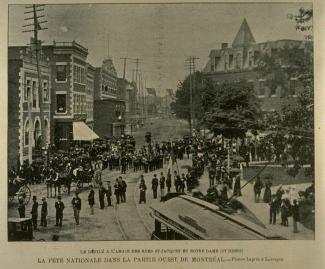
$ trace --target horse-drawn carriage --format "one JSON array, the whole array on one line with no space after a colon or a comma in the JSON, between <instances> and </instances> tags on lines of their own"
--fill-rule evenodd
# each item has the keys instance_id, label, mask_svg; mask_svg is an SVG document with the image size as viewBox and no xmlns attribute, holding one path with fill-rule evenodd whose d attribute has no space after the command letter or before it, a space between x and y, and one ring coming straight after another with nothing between
<instances>
[{"instance_id":1,"label":"horse-drawn carriage","mask_svg":"<svg viewBox=\"0 0 325 269\"><path fill-rule=\"evenodd\" d=\"M25 205L29 203L31 195L31 191L27 184L26 180L22 178L19 178L14 171L9 170L8 177L9 178L8 185L8 195L9 201L13 201L16 197L18 201L21 199L23 200Z\"/></svg>"}]
</instances>

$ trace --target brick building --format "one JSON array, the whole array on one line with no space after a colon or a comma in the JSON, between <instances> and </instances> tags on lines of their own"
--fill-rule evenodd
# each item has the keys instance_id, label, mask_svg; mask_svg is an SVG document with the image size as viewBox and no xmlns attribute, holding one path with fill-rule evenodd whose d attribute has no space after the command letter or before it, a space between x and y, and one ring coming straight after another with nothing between
<instances>
[{"instance_id":1,"label":"brick building","mask_svg":"<svg viewBox=\"0 0 325 269\"><path fill-rule=\"evenodd\" d=\"M51 92L51 74L49 61L41 53L39 64L41 72L43 99L40 104L38 87L39 85L35 53L28 47L9 47L8 50L8 167L15 169L27 159L30 163L41 154L40 141L40 137L42 133L41 126L41 122L40 105L43 109L44 126L46 135L46 142L49 143L50 131L50 127L52 123L50 116Z\"/></svg>"},{"instance_id":2,"label":"brick building","mask_svg":"<svg viewBox=\"0 0 325 269\"><path fill-rule=\"evenodd\" d=\"M53 126L51 134L54 143L61 148L66 148L73 139L73 130L74 122L79 122L88 123L92 128L92 119L89 106L91 102L91 92L93 89L90 84L95 70L87 63L88 49L74 41L70 42L55 42L51 45L42 47L43 52L49 57L51 63L52 81L52 98L51 113L53 120ZM89 127L85 126L86 130Z\"/></svg>"},{"instance_id":3,"label":"brick building","mask_svg":"<svg viewBox=\"0 0 325 269\"><path fill-rule=\"evenodd\" d=\"M102 66L95 68L94 98L94 130L100 136L110 137L115 136L119 136L125 132L126 100L128 98L127 91L127 83L118 83L117 73L111 57L108 57L103 60ZM129 109L129 101L128 104L128 111Z\"/></svg>"},{"instance_id":4,"label":"brick building","mask_svg":"<svg viewBox=\"0 0 325 269\"><path fill-rule=\"evenodd\" d=\"M107 98L102 100L94 100L94 119L95 117L94 126L94 131L101 137L119 137L120 135L125 133L125 100Z\"/></svg>"},{"instance_id":5,"label":"brick building","mask_svg":"<svg viewBox=\"0 0 325 269\"><path fill-rule=\"evenodd\" d=\"M118 92L118 96L120 100L124 100L125 104L125 133L128 134L132 134L139 119L138 120L137 109L137 90L136 83L134 82L130 82L125 79L119 78L117 81Z\"/></svg>"},{"instance_id":6,"label":"brick building","mask_svg":"<svg viewBox=\"0 0 325 269\"><path fill-rule=\"evenodd\" d=\"M269 41L260 43L256 43L255 39L245 18L231 46L228 46L228 43L222 43L221 49L211 49L209 56L209 60L203 71L206 76L217 83L238 81L242 80L246 80L251 83L257 96L261 101L261 107L263 111L279 111L284 105L295 105L298 93L302 90L302 85L298 82L297 78L287 78L286 85L276 85L270 88L266 82L267 77L261 77L256 70L258 60L261 54L266 54L271 57L277 57L279 50L284 49L297 49L302 53L307 53L311 51L312 46L311 42L295 40L283 40Z\"/></svg>"}]
</instances>

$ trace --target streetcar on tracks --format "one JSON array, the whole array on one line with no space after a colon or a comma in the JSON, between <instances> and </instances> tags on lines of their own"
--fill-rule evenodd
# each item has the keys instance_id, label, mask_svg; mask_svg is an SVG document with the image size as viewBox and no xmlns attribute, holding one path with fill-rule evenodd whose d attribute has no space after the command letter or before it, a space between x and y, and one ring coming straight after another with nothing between
<instances>
[{"instance_id":1,"label":"streetcar on tracks","mask_svg":"<svg viewBox=\"0 0 325 269\"><path fill-rule=\"evenodd\" d=\"M265 239L274 240L284 239L268 230L265 226L253 213L248 210L247 214L233 210L223 210L218 206L188 195L180 195L162 203L150 206L152 211L151 215L154 219L154 230L151 237L152 240L261 240Z\"/></svg>"}]
</instances>

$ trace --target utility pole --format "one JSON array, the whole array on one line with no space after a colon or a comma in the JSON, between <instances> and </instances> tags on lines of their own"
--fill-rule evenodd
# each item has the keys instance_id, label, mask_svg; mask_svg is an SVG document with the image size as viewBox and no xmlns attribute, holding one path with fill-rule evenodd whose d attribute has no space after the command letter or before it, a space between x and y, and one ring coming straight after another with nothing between
<instances>
[{"instance_id":1,"label":"utility pole","mask_svg":"<svg viewBox=\"0 0 325 269\"><path fill-rule=\"evenodd\" d=\"M195 61L200 58L198 58L194 56L191 56L186 59L186 64L185 66L188 70L189 68L189 75L190 93L190 117L189 121L190 133L191 137L193 134L194 117L193 104L193 78L192 74L194 74L195 77ZM194 77L194 82L195 82L195 78ZM195 87L195 83L194 84Z\"/></svg>"},{"instance_id":2,"label":"utility pole","mask_svg":"<svg viewBox=\"0 0 325 269\"><path fill-rule=\"evenodd\" d=\"M23 27L32 27L32 29L23 30L23 32L33 32L33 37L30 44L33 50L35 50L36 65L37 69L38 87L38 95L39 99L38 101L40 113L40 118L41 140L41 154L43 157L43 149L45 148L47 135L45 131L45 123L43 107L44 100L43 97L43 93L42 80L41 69L39 63L40 54L42 41L38 39L38 32L49 28L42 27L40 26L48 21L39 21L39 18L45 17L45 15L39 15L38 12L44 11L44 5L40 4L32 4L34 5L24 7L27 11L24 12L24 14L31 14L34 16L23 19L26 21L33 21L33 23L23 25ZM32 122L31 113L31 102L29 102L29 120L30 126L33 126ZM31 143L29 143L29 155L32 154ZM38 137L35 137L36 141L37 142ZM32 129L33 128L29 128L31 133ZM44 162L47 162L46 157ZM32 95L32 90L31 93Z\"/></svg>"},{"instance_id":3,"label":"utility pole","mask_svg":"<svg viewBox=\"0 0 325 269\"><path fill-rule=\"evenodd\" d=\"M125 57L121 57L123 58L119 58L122 59L124 61L123 68L123 78L125 81L126 75L126 70L127 60L133 60L131 58ZM133 76L134 78L134 75Z\"/></svg>"}]
</instances>

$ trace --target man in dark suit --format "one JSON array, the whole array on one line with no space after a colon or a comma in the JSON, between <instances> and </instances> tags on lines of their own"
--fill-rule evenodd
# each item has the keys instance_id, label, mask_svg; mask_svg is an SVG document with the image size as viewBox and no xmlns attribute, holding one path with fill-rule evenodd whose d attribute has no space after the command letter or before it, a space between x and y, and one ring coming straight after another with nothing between
<instances>
[{"instance_id":1,"label":"man in dark suit","mask_svg":"<svg viewBox=\"0 0 325 269\"><path fill-rule=\"evenodd\" d=\"M63 202L61 200L61 196L59 195L56 202L55 201L56 215L56 226L62 226L63 215L63 211L65 207Z\"/></svg>"},{"instance_id":2,"label":"man in dark suit","mask_svg":"<svg viewBox=\"0 0 325 269\"><path fill-rule=\"evenodd\" d=\"M47 204L45 197L43 197L42 200L43 204L42 202L41 209L41 221L40 226L47 227L47 220L46 218L48 213Z\"/></svg>"},{"instance_id":3,"label":"man in dark suit","mask_svg":"<svg viewBox=\"0 0 325 269\"><path fill-rule=\"evenodd\" d=\"M81 207L81 200L79 196L78 197L78 192L75 192L75 197L73 198L71 203L72 203L73 208L74 212L74 216L76 223L76 225L79 225L79 219Z\"/></svg>"},{"instance_id":4,"label":"man in dark suit","mask_svg":"<svg viewBox=\"0 0 325 269\"><path fill-rule=\"evenodd\" d=\"M38 206L37 197L35 196L33 196L33 203L31 212L33 225L34 230L38 230L37 227L38 211Z\"/></svg>"},{"instance_id":5,"label":"man in dark suit","mask_svg":"<svg viewBox=\"0 0 325 269\"><path fill-rule=\"evenodd\" d=\"M154 176L152 180L152 185L153 195L153 199L156 199L157 197L157 191L159 182L156 176L156 174L154 174Z\"/></svg>"}]
</instances>

